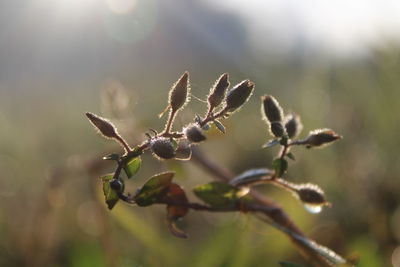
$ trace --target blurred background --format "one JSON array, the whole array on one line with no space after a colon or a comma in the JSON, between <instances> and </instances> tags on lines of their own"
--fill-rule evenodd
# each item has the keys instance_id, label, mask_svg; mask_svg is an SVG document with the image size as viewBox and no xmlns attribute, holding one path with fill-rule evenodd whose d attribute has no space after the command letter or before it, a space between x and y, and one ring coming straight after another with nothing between
<instances>
[{"instance_id":1,"label":"blurred background","mask_svg":"<svg viewBox=\"0 0 400 267\"><path fill-rule=\"evenodd\" d=\"M164 122L156 117L165 107L169 87L186 70L190 71L193 96L203 99L220 73L229 72L232 84L248 78L256 83L256 91L244 108L225 122L227 134L223 136L212 128L208 142L201 146L216 162L239 173L249 168L270 166L277 149L261 150L260 146L271 137L260 117L260 96L267 93L276 96L286 112L294 111L301 115L304 126L303 137L312 129L328 127L343 135L344 139L323 150L292 149L298 160L290 163L287 179L295 183L314 182L322 187L333 206L318 214L309 214L289 193L266 186L260 186L261 191L278 201L309 236L345 256L360 256L360 266L400 266L400 159L398 151L400 146L399 101L400 95L400 2L395 0L311 1L279 0L250 1L228 0L213 1L175 0L13 0L0 3L0 266L236 266L277 266L281 260L305 263L285 235L249 215L190 212L181 225L190 236L190 240L181 240L170 235L164 223L164 207L137 208L120 203L110 212L105 209L98 175L113 171L114 166L99 159L108 152L120 152L120 148L97 135L84 116L84 112L89 111L109 117L132 144L142 141L148 128L162 129ZM213 179L206 172L190 162L159 162L145 154L142 168L135 179L128 182L127 189L132 192L150 176L162 170L172 169L177 172L176 181L187 189ZM190 104L178 117L176 127L191 121L194 113L205 113L205 104L193 98Z\"/></svg>"}]
</instances>

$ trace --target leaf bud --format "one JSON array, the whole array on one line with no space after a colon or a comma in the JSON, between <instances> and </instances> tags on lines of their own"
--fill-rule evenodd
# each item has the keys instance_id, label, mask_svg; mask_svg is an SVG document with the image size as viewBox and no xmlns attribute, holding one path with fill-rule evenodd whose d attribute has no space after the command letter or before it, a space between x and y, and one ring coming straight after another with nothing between
<instances>
[{"instance_id":1,"label":"leaf bud","mask_svg":"<svg viewBox=\"0 0 400 267\"><path fill-rule=\"evenodd\" d=\"M152 139L150 142L150 148L154 155L161 159L170 159L175 157L176 153L176 148L171 141L170 138L160 137L159 137Z\"/></svg>"},{"instance_id":2,"label":"leaf bud","mask_svg":"<svg viewBox=\"0 0 400 267\"><path fill-rule=\"evenodd\" d=\"M279 103L273 96L269 95L266 95L261 98L262 100L262 111L265 119L270 122L282 122L283 118L283 111Z\"/></svg>"},{"instance_id":3,"label":"leaf bud","mask_svg":"<svg viewBox=\"0 0 400 267\"><path fill-rule=\"evenodd\" d=\"M343 138L332 130L330 129L319 129L317 130L311 131L309 135L303 142L307 147L307 148L323 146L323 145L327 145L337 140Z\"/></svg>"},{"instance_id":4,"label":"leaf bud","mask_svg":"<svg viewBox=\"0 0 400 267\"><path fill-rule=\"evenodd\" d=\"M293 138L297 137L298 135L302 130L303 126L298 115L294 113L290 113L292 114L287 115L285 119L285 126L288 137L292 139Z\"/></svg>"},{"instance_id":5,"label":"leaf bud","mask_svg":"<svg viewBox=\"0 0 400 267\"><path fill-rule=\"evenodd\" d=\"M325 198L325 196L323 190L318 186L314 184L301 184L303 185L298 185L296 189L296 193L300 200L304 203L316 205L327 205L328 203Z\"/></svg>"},{"instance_id":6,"label":"leaf bud","mask_svg":"<svg viewBox=\"0 0 400 267\"><path fill-rule=\"evenodd\" d=\"M109 138L118 138L119 136L116 128L111 122L106 119L92 113L88 112L85 113L87 114L85 114L92 124L104 137Z\"/></svg>"},{"instance_id":7,"label":"leaf bud","mask_svg":"<svg viewBox=\"0 0 400 267\"><path fill-rule=\"evenodd\" d=\"M226 94L226 91L230 84L228 78L229 80L229 75L230 74L226 73L220 76L211 89L208 98L209 107L213 107L212 108L216 107L220 105L224 99Z\"/></svg>"},{"instance_id":8,"label":"leaf bud","mask_svg":"<svg viewBox=\"0 0 400 267\"><path fill-rule=\"evenodd\" d=\"M226 102L226 107L229 112L233 112L239 108L248 100L252 93L254 88L254 83L248 80L244 80L238 84L229 91L227 95Z\"/></svg>"},{"instance_id":9,"label":"leaf bud","mask_svg":"<svg viewBox=\"0 0 400 267\"><path fill-rule=\"evenodd\" d=\"M270 123L270 132L276 137L281 137L285 135L285 129L283 125L280 121L275 121Z\"/></svg>"},{"instance_id":10,"label":"leaf bud","mask_svg":"<svg viewBox=\"0 0 400 267\"><path fill-rule=\"evenodd\" d=\"M172 110L176 111L183 107L189 99L188 96L190 90L189 83L189 73L186 71L178 80L178 81L174 83L170 90L169 97L169 104Z\"/></svg>"},{"instance_id":11,"label":"leaf bud","mask_svg":"<svg viewBox=\"0 0 400 267\"><path fill-rule=\"evenodd\" d=\"M204 135L202 130L197 123L192 123L185 127L183 131L184 133L184 134L189 141L194 143L198 143L203 141L206 140L206 136Z\"/></svg>"}]
</instances>

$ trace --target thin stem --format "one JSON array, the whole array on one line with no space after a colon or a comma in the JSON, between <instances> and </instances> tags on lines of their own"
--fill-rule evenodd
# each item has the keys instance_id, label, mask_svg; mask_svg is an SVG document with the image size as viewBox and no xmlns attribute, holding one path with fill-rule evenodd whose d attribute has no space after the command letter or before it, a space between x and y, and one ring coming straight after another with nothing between
<instances>
[{"instance_id":1,"label":"thin stem","mask_svg":"<svg viewBox=\"0 0 400 267\"><path fill-rule=\"evenodd\" d=\"M171 109L171 113L170 111L166 126L162 134L169 134L170 130L172 126L173 122L174 121L177 110Z\"/></svg>"},{"instance_id":2,"label":"thin stem","mask_svg":"<svg viewBox=\"0 0 400 267\"><path fill-rule=\"evenodd\" d=\"M212 112L211 112L207 115L205 119L203 119L200 123L200 127L202 127L207 124L207 123L216 119L223 116L228 110L228 108L226 107L224 108L217 113L216 114L212 114Z\"/></svg>"},{"instance_id":3,"label":"thin stem","mask_svg":"<svg viewBox=\"0 0 400 267\"><path fill-rule=\"evenodd\" d=\"M115 137L118 142L124 147L126 153L128 153L132 151L128 143L119 135L118 135Z\"/></svg>"}]
</instances>

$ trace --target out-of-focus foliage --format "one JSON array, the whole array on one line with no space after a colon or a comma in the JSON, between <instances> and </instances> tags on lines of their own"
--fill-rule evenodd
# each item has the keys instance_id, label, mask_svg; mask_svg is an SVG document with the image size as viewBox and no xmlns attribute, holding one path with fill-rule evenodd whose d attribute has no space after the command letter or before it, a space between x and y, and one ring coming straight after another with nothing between
<instances>
[{"instance_id":1,"label":"out-of-focus foliage","mask_svg":"<svg viewBox=\"0 0 400 267\"><path fill-rule=\"evenodd\" d=\"M128 56L130 48L140 60L126 62L120 53L116 59L123 62L116 70L99 74L87 80L57 82L45 75L32 82L19 75L18 88L7 80L0 89L0 266L7 266L233 266L279 266L279 261L288 261L306 265L292 245L281 233L245 214L214 214L189 212L179 227L191 235L189 240L178 240L163 229L165 211L156 206L145 208L116 205L111 212L107 211L97 171L110 172L113 165L103 160L100 165L91 161L121 148L94 136L82 113L90 109L111 118L122 134L134 143L144 140L145 136L138 136L150 127L160 129L164 127L155 115L161 111L168 96L167 85L186 68L191 71L192 93L200 98L208 92L211 81L220 73L229 72L231 77L250 78L256 85L255 95L240 112L224 124L228 134L223 136L213 127L204 148L211 158L239 174L248 168L263 168L270 162L272 153L260 148L268 138L267 130L260 118L259 95L270 94L277 96L286 108L302 115L302 122L308 127L303 133L325 125L339 132L345 138L327 150L292 148L297 160L291 163L289 175L294 183L314 182L320 185L332 207L317 215L310 215L287 193L264 186L259 187L267 195L278 200L305 232L321 243L344 255L360 257L360 266L390 266L393 251L400 244L400 195L400 164L398 154L400 126L398 102L400 98L400 48L395 46L375 49L365 59L331 60L285 55L267 61L261 58L247 58L255 64L246 64L246 69L232 62L243 50L244 42L234 48L228 57L192 32L188 34L176 20L172 36L159 33L152 39L137 46L122 46ZM158 162L145 155L147 164L126 185L130 190L144 184L146 178L170 168L176 171L175 180L187 188L210 182L212 178L189 162ZM125 89L130 101L120 117L111 115L110 106L100 106L100 93L116 84L107 80L111 76ZM173 52L161 54L156 60L146 46L155 42L164 38ZM191 118L195 113L204 109L204 103L192 100L190 106L180 114L181 118ZM191 48L181 44L177 49L171 37L178 36L191 43ZM244 38L245 34L239 30L233 34ZM142 56L150 58L147 63ZM297 177L308 177L304 181Z\"/></svg>"}]
</instances>

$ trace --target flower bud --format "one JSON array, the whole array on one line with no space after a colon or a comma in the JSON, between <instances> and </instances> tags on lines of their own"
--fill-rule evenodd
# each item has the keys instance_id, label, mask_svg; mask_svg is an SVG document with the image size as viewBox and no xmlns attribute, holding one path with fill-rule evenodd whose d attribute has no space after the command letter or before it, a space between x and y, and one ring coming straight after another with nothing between
<instances>
[{"instance_id":1,"label":"flower bud","mask_svg":"<svg viewBox=\"0 0 400 267\"><path fill-rule=\"evenodd\" d=\"M104 137L109 138L118 138L119 136L117 132L117 130L113 124L106 119L89 112L86 112L86 115L92 124Z\"/></svg>"},{"instance_id":2,"label":"flower bud","mask_svg":"<svg viewBox=\"0 0 400 267\"><path fill-rule=\"evenodd\" d=\"M120 180L116 179L112 179L109 183L110 183L111 190L112 189L119 193L123 191L124 187L124 185Z\"/></svg>"},{"instance_id":3,"label":"flower bud","mask_svg":"<svg viewBox=\"0 0 400 267\"><path fill-rule=\"evenodd\" d=\"M215 83L212 88L208 97L209 108L210 107L216 107L220 105L224 99L226 94L226 91L230 84L228 80L229 78L229 74L225 73L226 74L221 75L217 81Z\"/></svg>"},{"instance_id":4,"label":"flower bud","mask_svg":"<svg viewBox=\"0 0 400 267\"><path fill-rule=\"evenodd\" d=\"M153 139L150 142L150 147L152 152L158 157L162 159L170 159L175 157L176 153L176 149L172 142L171 142L170 138L160 137Z\"/></svg>"},{"instance_id":5,"label":"flower bud","mask_svg":"<svg viewBox=\"0 0 400 267\"><path fill-rule=\"evenodd\" d=\"M188 94L190 90L189 83L189 73L185 72L173 86L171 87L169 95L169 103L170 107L175 111L178 110L185 105L185 104L188 100Z\"/></svg>"},{"instance_id":6,"label":"flower bud","mask_svg":"<svg viewBox=\"0 0 400 267\"><path fill-rule=\"evenodd\" d=\"M303 127L302 122L301 124L300 118L297 114L293 113L286 116L285 121L285 126L288 137L292 139L293 138L297 137L298 135L301 131Z\"/></svg>"},{"instance_id":7,"label":"flower bud","mask_svg":"<svg viewBox=\"0 0 400 267\"><path fill-rule=\"evenodd\" d=\"M197 143L206 140L206 138L198 124L192 123L194 124L190 124L186 127L185 127L184 131L183 131L186 137L190 142Z\"/></svg>"},{"instance_id":8,"label":"flower bud","mask_svg":"<svg viewBox=\"0 0 400 267\"><path fill-rule=\"evenodd\" d=\"M254 87L254 83L249 81L250 80L244 80L231 89L228 93L226 100L226 107L229 112L232 112L236 110L242 106L248 99L251 95L253 91Z\"/></svg>"},{"instance_id":9,"label":"flower bud","mask_svg":"<svg viewBox=\"0 0 400 267\"><path fill-rule=\"evenodd\" d=\"M272 96L270 95L266 95L262 97L262 109L264 117L265 118L270 122L282 122L283 116L283 111L277 100Z\"/></svg>"},{"instance_id":10,"label":"flower bud","mask_svg":"<svg viewBox=\"0 0 400 267\"><path fill-rule=\"evenodd\" d=\"M285 132L285 129L282 123L278 121L275 121L270 123L270 132L276 137L280 137L284 136Z\"/></svg>"},{"instance_id":11,"label":"flower bud","mask_svg":"<svg viewBox=\"0 0 400 267\"><path fill-rule=\"evenodd\" d=\"M297 195L302 202L304 203L316 205L324 205L328 204L328 203L325 198L324 193L321 188L316 185L312 184L304 184L302 185L298 185L296 191Z\"/></svg>"},{"instance_id":12,"label":"flower bud","mask_svg":"<svg viewBox=\"0 0 400 267\"><path fill-rule=\"evenodd\" d=\"M332 130L330 129L319 129L317 130L311 131L309 135L303 142L308 148L321 146L329 144L337 140L343 138Z\"/></svg>"}]
</instances>

